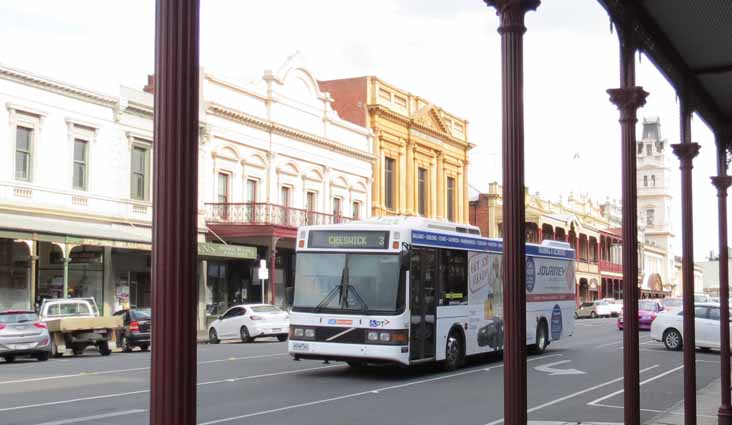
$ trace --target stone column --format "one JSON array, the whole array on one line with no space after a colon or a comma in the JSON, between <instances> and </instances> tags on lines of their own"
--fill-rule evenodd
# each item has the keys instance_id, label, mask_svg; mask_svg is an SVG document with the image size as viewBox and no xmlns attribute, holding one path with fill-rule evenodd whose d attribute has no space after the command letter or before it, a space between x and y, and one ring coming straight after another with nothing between
<instances>
[{"instance_id":1,"label":"stone column","mask_svg":"<svg viewBox=\"0 0 732 425\"><path fill-rule=\"evenodd\" d=\"M525 217L524 194L524 136L523 87L523 35L526 30L524 19L526 12L537 9L540 0L485 0L487 5L496 8L500 21L502 68L502 117L503 187L503 229L504 237L503 262L504 292L503 296L505 332L504 355L504 418L506 424L514 425L527 424L526 320L525 259L524 225Z\"/></svg>"},{"instance_id":2,"label":"stone column","mask_svg":"<svg viewBox=\"0 0 732 425\"><path fill-rule=\"evenodd\" d=\"M417 172L414 157L415 143L409 138L406 142L406 166L404 171L406 180L406 189L405 193L406 197L406 206L402 203L402 208L406 208L407 215L412 215L416 214L418 210L419 194L415 184Z\"/></svg>"},{"instance_id":3,"label":"stone column","mask_svg":"<svg viewBox=\"0 0 732 425\"><path fill-rule=\"evenodd\" d=\"M631 36L632 29L618 28L620 47L620 88L608 90L611 102L616 105L620 113L621 137L622 201L622 230L624 247L622 251L623 273L623 309L625 321L623 330L624 398L624 424L640 425L639 344L638 302L638 245L636 140L635 127L637 122L636 111L643 105L648 94L640 87L635 85L635 65L634 58L635 46Z\"/></svg>"},{"instance_id":4,"label":"stone column","mask_svg":"<svg viewBox=\"0 0 732 425\"><path fill-rule=\"evenodd\" d=\"M430 160L429 183L428 189L429 199L429 204L428 217L432 218L436 218L438 216L437 212L439 203L440 192L438 188L440 185L437 176L437 158L436 153L432 153L434 154Z\"/></svg>"},{"instance_id":5,"label":"stone column","mask_svg":"<svg viewBox=\"0 0 732 425\"><path fill-rule=\"evenodd\" d=\"M682 297L683 311L687 312L683 317L684 408L684 424L689 425L696 425L696 405L695 322L694 314L688 314L694 311L694 259L693 244L692 161L698 154L700 146L691 142L691 117L692 111L685 95L681 92L680 101L680 135L682 143L672 145L672 149L680 161L681 177L682 239L682 278L683 282Z\"/></svg>"},{"instance_id":6,"label":"stone column","mask_svg":"<svg viewBox=\"0 0 732 425\"><path fill-rule=\"evenodd\" d=\"M380 142L381 144L380 134L377 132L373 139L374 147L373 153L375 159L373 165L373 183L370 187L372 200L372 206L373 210L369 210L369 216L373 212L380 211L383 206L382 189L382 173L381 169L383 162L381 155L381 149Z\"/></svg>"},{"instance_id":7,"label":"stone column","mask_svg":"<svg viewBox=\"0 0 732 425\"><path fill-rule=\"evenodd\" d=\"M464 195L462 189L465 179L461 166L457 172L456 190L457 204L455 210L455 221L459 223L463 222L464 212Z\"/></svg>"},{"instance_id":8,"label":"stone column","mask_svg":"<svg viewBox=\"0 0 732 425\"><path fill-rule=\"evenodd\" d=\"M199 0L158 0L156 9L154 125L155 151L154 162L152 278L153 286L153 309L156 318L153 327L150 408L150 425L194 425L196 421L196 309L198 294L196 281L197 271L197 194L195 190L198 180L199 34Z\"/></svg>"},{"instance_id":9,"label":"stone column","mask_svg":"<svg viewBox=\"0 0 732 425\"><path fill-rule=\"evenodd\" d=\"M462 223L469 223L469 201L468 174L468 164L469 162L466 156L463 166L463 183L462 187L457 190L462 190L463 196L463 208Z\"/></svg>"},{"instance_id":10,"label":"stone column","mask_svg":"<svg viewBox=\"0 0 732 425\"><path fill-rule=\"evenodd\" d=\"M437 176L436 177L437 181L436 190L436 199L437 203L436 216L439 219L443 219L447 218L446 207L447 198L446 195L446 179L444 169L444 152L438 150L436 161Z\"/></svg>"}]
</instances>

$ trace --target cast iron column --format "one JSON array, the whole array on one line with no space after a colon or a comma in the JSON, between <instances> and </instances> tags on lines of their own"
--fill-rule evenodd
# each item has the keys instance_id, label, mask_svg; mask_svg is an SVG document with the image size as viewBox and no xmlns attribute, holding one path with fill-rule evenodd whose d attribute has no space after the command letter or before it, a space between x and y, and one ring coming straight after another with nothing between
<instances>
[{"instance_id":1,"label":"cast iron column","mask_svg":"<svg viewBox=\"0 0 732 425\"><path fill-rule=\"evenodd\" d=\"M726 144L732 142L732 134L725 137L717 135L718 159L718 175L711 178L713 185L717 188L718 194L719 257L720 295L720 337L721 389L721 403L718 413L718 425L732 425L732 404L730 398L730 352L729 321L729 283L727 213L727 191L732 183L732 176L727 176L727 153Z\"/></svg>"},{"instance_id":2,"label":"cast iron column","mask_svg":"<svg viewBox=\"0 0 732 425\"><path fill-rule=\"evenodd\" d=\"M684 380L684 425L696 425L696 378L695 351L694 278L693 225L692 186L692 161L699 151L699 145L691 142L691 112L686 96L680 95L680 136L682 143L672 145L674 152L680 160L681 177L682 235L682 269L683 291L682 295L683 313L683 348Z\"/></svg>"},{"instance_id":3,"label":"cast iron column","mask_svg":"<svg viewBox=\"0 0 732 425\"><path fill-rule=\"evenodd\" d=\"M151 379L150 425L194 425L196 421L196 319L198 292L197 277L197 239L198 135L199 0L156 0L156 21L154 109L154 162L152 279L153 283L153 341Z\"/></svg>"},{"instance_id":4,"label":"cast iron column","mask_svg":"<svg viewBox=\"0 0 732 425\"><path fill-rule=\"evenodd\" d=\"M621 88L608 90L611 102L617 106L620 112L621 138L622 196L622 223L623 245L622 255L623 285L623 304L624 326L623 333L624 395L624 424L629 425L640 425L639 356L638 287L638 239L637 196L636 143L635 127L637 122L636 112L638 108L642 107L648 94L640 87L635 85L635 66L634 57L635 47L629 30L619 28L620 54L620 78Z\"/></svg>"},{"instance_id":5,"label":"cast iron column","mask_svg":"<svg viewBox=\"0 0 732 425\"><path fill-rule=\"evenodd\" d=\"M498 31L501 37L502 73L502 141L503 167L503 207L504 229L503 245L504 313L505 333L504 356L504 420L507 425L527 424L526 329L525 250L524 230L525 220L523 92L523 36L525 32L524 19L526 12L537 9L540 0L485 0L487 5L495 7L500 18L500 25Z\"/></svg>"}]
</instances>

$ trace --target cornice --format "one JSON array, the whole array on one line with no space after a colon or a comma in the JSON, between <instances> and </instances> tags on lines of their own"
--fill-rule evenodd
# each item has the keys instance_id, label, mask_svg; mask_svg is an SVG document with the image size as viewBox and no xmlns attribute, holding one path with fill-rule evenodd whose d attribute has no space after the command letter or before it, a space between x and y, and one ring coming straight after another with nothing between
<instances>
[{"instance_id":1,"label":"cornice","mask_svg":"<svg viewBox=\"0 0 732 425\"><path fill-rule=\"evenodd\" d=\"M211 102L207 103L207 112L219 117L244 124L281 135L293 138L304 142L313 144L327 149L345 154L356 158L372 162L375 161L374 155L370 153L347 147L342 144L332 140L316 136L281 124L261 119L240 111Z\"/></svg>"},{"instance_id":2,"label":"cornice","mask_svg":"<svg viewBox=\"0 0 732 425\"><path fill-rule=\"evenodd\" d=\"M26 85L71 97L111 108L117 103L117 99L100 93L66 84L27 72L14 69L0 65L0 78L18 82Z\"/></svg>"}]
</instances>

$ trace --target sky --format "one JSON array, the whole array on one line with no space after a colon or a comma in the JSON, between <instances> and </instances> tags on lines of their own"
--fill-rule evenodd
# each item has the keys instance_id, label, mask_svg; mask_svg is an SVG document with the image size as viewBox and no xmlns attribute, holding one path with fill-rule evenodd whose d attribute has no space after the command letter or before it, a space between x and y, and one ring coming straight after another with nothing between
<instances>
[{"instance_id":1,"label":"sky","mask_svg":"<svg viewBox=\"0 0 732 425\"><path fill-rule=\"evenodd\" d=\"M500 43L497 14L481 0L245 0L201 0L201 65L209 72L236 79L258 78L267 69L276 69L291 55L298 51L318 80L373 75L429 100L448 111L469 120L469 141L477 146L471 151L470 185L485 192L490 182L500 181L501 121ZM527 15L525 40L525 154L526 183L531 192L555 200L570 193L585 193L599 201L620 198L620 130L617 110L608 100L606 89L619 86L618 44L605 11L595 0L550 0ZM95 0L3 0L0 4L0 61L8 65L113 95L118 93L120 85L141 88L154 67L154 0L99 1ZM703 146L693 169L695 257L701 259L717 249L717 197L708 177L716 173L714 136L697 116L692 123L692 139ZM678 105L675 92L647 58L636 56L638 84L651 94L637 116L660 116L664 136L670 144L679 142ZM680 177L677 160L672 157L674 206L672 210L677 256L681 250Z\"/></svg>"}]
</instances>

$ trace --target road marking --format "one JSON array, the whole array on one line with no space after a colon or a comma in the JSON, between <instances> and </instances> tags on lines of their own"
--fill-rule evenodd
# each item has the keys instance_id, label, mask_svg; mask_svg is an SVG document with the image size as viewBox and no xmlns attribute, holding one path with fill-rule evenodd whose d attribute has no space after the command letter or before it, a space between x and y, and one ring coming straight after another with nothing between
<instances>
[{"instance_id":1,"label":"road marking","mask_svg":"<svg viewBox=\"0 0 732 425\"><path fill-rule=\"evenodd\" d=\"M48 377L28 378L5 381L0 381L0 385L11 384L27 383L51 380L65 379L103 375L124 373L150 370L150 367L139 367L141 368L120 369L116 370L92 372L87 372L83 371L75 374L47 376ZM285 356L290 355L287 353L282 353L278 354L272 354L241 357L234 357L226 359L217 360L213 360L198 362L197 365L204 365L216 363L264 358L270 357Z\"/></svg>"},{"instance_id":2,"label":"road marking","mask_svg":"<svg viewBox=\"0 0 732 425\"><path fill-rule=\"evenodd\" d=\"M553 368L552 366L569 363L572 360L562 360L559 361L534 367L535 370L542 372L549 373L550 376L559 375L572 375L585 374L586 372L572 368L570 369L563 369Z\"/></svg>"},{"instance_id":3,"label":"road marking","mask_svg":"<svg viewBox=\"0 0 732 425\"><path fill-rule=\"evenodd\" d=\"M661 378L681 369L683 369L683 365L674 368L669 370L639 383L639 386L642 386L646 384ZM609 394L587 403L587 405L593 405L613 397L624 392L624 388L615 392Z\"/></svg>"},{"instance_id":4,"label":"road marking","mask_svg":"<svg viewBox=\"0 0 732 425\"><path fill-rule=\"evenodd\" d=\"M603 404L594 404L591 406L596 407L602 407L620 409L624 409L624 406L609 405ZM652 409L642 408L638 409L641 411L653 413L664 413L664 411Z\"/></svg>"},{"instance_id":5,"label":"road marking","mask_svg":"<svg viewBox=\"0 0 732 425\"><path fill-rule=\"evenodd\" d=\"M502 368L503 364L494 366L486 367L480 367L461 372L454 373L421 380L412 381L407 383L378 388L340 396L287 406L226 418L200 423L197 425L211 425L239 420L274 413L291 410L299 408L322 404L345 399L353 398L365 395L374 394L379 394L385 391L403 388L426 383L438 381L451 378L495 369ZM527 362L542 360L554 357L563 356L563 354L555 354L553 355L543 356L540 358L528 358Z\"/></svg>"},{"instance_id":6,"label":"road marking","mask_svg":"<svg viewBox=\"0 0 732 425\"><path fill-rule=\"evenodd\" d=\"M623 380L623 376L620 377L607 382L590 387L584 389L562 397L556 399L543 404L527 409L527 413L531 413L544 408L564 401L575 397L595 390L612 384ZM501 419L491 422L485 425L496 425L501 423L505 420L502 417ZM642 373L651 370L659 366L658 364L646 368L639 371Z\"/></svg>"},{"instance_id":7,"label":"road marking","mask_svg":"<svg viewBox=\"0 0 732 425\"><path fill-rule=\"evenodd\" d=\"M44 422L36 425L60 425L75 424L81 422L95 421L101 419L105 419L109 418L129 415L142 413L147 412L147 410L141 409L134 409L136 410L123 411L97 415L60 420L48 422Z\"/></svg>"},{"instance_id":8,"label":"road marking","mask_svg":"<svg viewBox=\"0 0 732 425\"><path fill-rule=\"evenodd\" d=\"M0 412L21 410L38 407L42 407L66 404L95 400L129 396L132 395L145 394L150 392L150 390L139 390L130 392L118 393L89 397L34 404L24 405L2 408L0 408ZM232 382L282 375L328 368L337 367L343 367L344 365L343 364L332 365L286 371L263 374L223 380L205 382L197 383L197 386L202 386L228 382Z\"/></svg>"},{"instance_id":9,"label":"road marking","mask_svg":"<svg viewBox=\"0 0 732 425\"><path fill-rule=\"evenodd\" d=\"M611 346L617 344L622 344L623 342L622 338L621 340L608 343L599 345L594 348L601 348Z\"/></svg>"}]
</instances>

